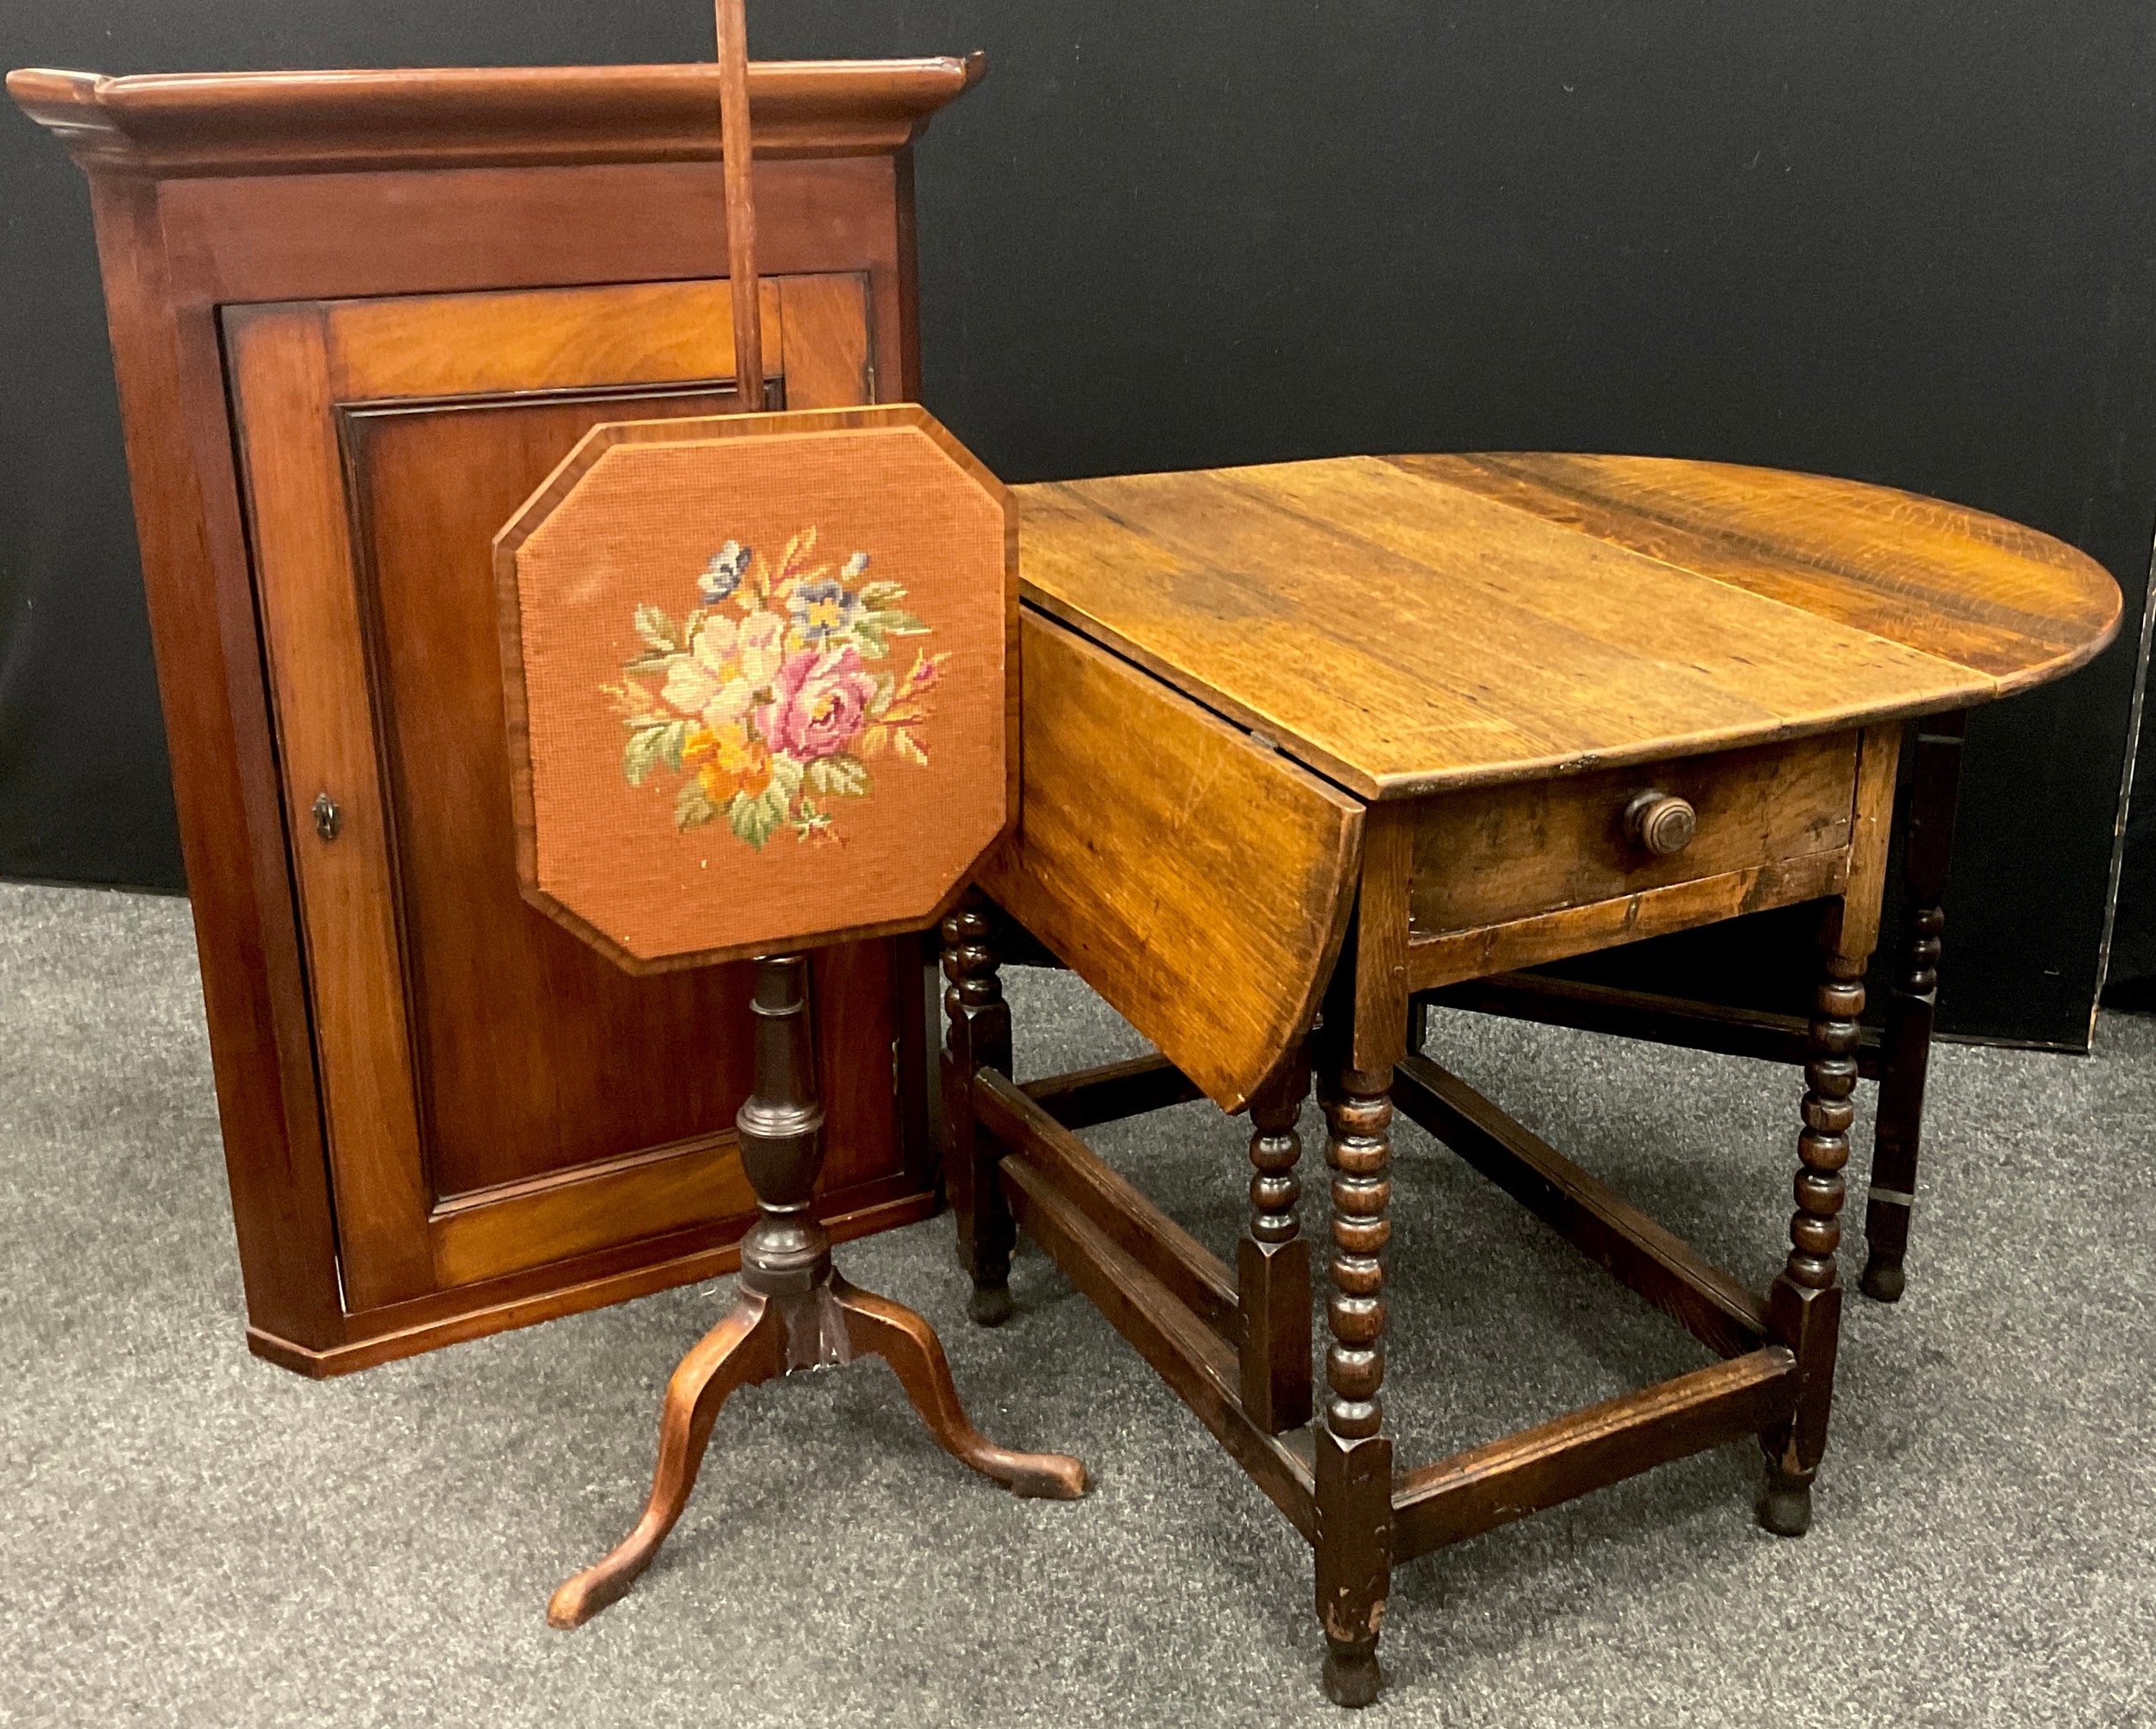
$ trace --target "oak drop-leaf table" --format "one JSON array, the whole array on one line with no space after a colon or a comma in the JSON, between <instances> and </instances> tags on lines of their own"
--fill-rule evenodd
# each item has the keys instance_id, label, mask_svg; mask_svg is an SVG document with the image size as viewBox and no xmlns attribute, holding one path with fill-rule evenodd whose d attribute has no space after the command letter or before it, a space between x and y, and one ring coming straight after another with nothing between
<instances>
[{"instance_id":1,"label":"oak drop-leaf table","mask_svg":"<svg viewBox=\"0 0 2156 1729\"><path fill-rule=\"evenodd\" d=\"M1962 710L2070 673L2116 631L2119 591L2092 560L2032 529L1936 501L1849 482L1693 461L1544 454L1343 459L1021 487L1022 822L943 930L952 1186L978 1320L1006 1317L1014 1226L1021 1224L1158 1371L1313 1546L1327 1692L1344 1705L1376 1696L1376 1648L1392 1565L1670 1459L1756 1432L1767 1456L1758 1517L1772 1531L1802 1532L1827 1435L1840 1299L1836 1261L1865 963L1876 940L1897 765L1911 718ZM1821 945L1786 1266L1762 1299L1408 1045L1416 993L1764 909L1815 902ZM1401 1110L1720 1356L1718 1363L1397 1475L1382 1406L1390 1121ZM1250 1217L1232 1270L1178 1227L1078 1138L1089 1124L1200 1096L1251 1117ZM997 966L1030 953L1071 968L1158 1048L1156 1058L1017 1086ZM1300 1226L1297 1116L1313 1071L1328 1133L1330 1266L1324 1400L1313 1409L1310 1252Z\"/></svg>"}]
</instances>

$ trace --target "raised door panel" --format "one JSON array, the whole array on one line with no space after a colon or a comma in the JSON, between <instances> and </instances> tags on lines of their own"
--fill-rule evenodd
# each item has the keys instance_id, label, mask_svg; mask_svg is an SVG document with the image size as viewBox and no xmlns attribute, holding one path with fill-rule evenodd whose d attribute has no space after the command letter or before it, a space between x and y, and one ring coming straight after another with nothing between
<instances>
[{"instance_id":1,"label":"raised door panel","mask_svg":"<svg viewBox=\"0 0 2156 1729\"><path fill-rule=\"evenodd\" d=\"M732 1150L731 1117L749 1088L747 978L742 968L633 980L524 905L517 889L490 554L492 535L591 426L604 420L720 412L733 406L727 285L700 283L232 308L226 326L304 925L348 1300L358 1310L746 1215L754 1206ZM821 956L817 974L831 1133L826 1192L887 1187L903 1173L892 1064L859 1059L896 1041L901 974L890 944L868 944ZM870 396L865 282L846 275L766 284L766 344L777 356L775 391L795 406L843 406ZM317 832L308 812L325 793L339 807L334 839Z\"/></svg>"}]
</instances>

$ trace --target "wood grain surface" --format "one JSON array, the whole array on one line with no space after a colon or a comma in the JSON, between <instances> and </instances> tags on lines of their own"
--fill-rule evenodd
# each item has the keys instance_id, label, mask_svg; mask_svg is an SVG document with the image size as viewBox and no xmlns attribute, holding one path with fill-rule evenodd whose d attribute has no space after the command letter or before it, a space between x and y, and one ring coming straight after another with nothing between
<instances>
[{"instance_id":1,"label":"wood grain surface","mask_svg":"<svg viewBox=\"0 0 2156 1729\"><path fill-rule=\"evenodd\" d=\"M277 171L287 172L708 159L718 156L718 67L711 65L473 68L158 74L112 78L87 72L25 68L8 74L8 93L33 118L53 131L85 166L122 168L166 177ZM960 59L763 63L749 67L749 96L760 159L888 153L910 143L936 111L986 74L984 55Z\"/></svg>"},{"instance_id":2,"label":"wood grain surface","mask_svg":"<svg viewBox=\"0 0 2156 1729\"><path fill-rule=\"evenodd\" d=\"M1225 1110L1235 1111L1309 1024L1340 946L1355 890L1363 818L1363 806L1074 633L1030 612L1023 613L1023 790L1018 831L985 865L981 880L1000 903L1150 1037Z\"/></svg>"},{"instance_id":3,"label":"wood grain surface","mask_svg":"<svg viewBox=\"0 0 2156 1729\"><path fill-rule=\"evenodd\" d=\"M1849 879L1848 850L1838 849L1687 880L1507 922L1416 940L1408 946L1407 990L1418 992L1621 945L1772 908L1842 893Z\"/></svg>"},{"instance_id":4,"label":"wood grain surface","mask_svg":"<svg viewBox=\"0 0 2156 1729\"><path fill-rule=\"evenodd\" d=\"M1414 934L1430 936L1514 919L1812 853L1835 851L1849 843L1858 736L1846 732L1697 758L1563 779L1472 788L1414 805L1414 871L1408 895ZM1696 810L1697 830L1689 845L1666 856L1649 852L1623 832L1623 813L1633 798L1651 790L1683 798Z\"/></svg>"},{"instance_id":5,"label":"wood grain surface","mask_svg":"<svg viewBox=\"0 0 2156 1729\"><path fill-rule=\"evenodd\" d=\"M2116 622L2116 586L2096 562L2066 544L2021 524L1896 490L1831 478L1725 464L1639 457L1526 454L1394 458L1401 468L1497 499L1561 525L1989 673L2009 689L2053 677Z\"/></svg>"},{"instance_id":6,"label":"wood grain surface","mask_svg":"<svg viewBox=\"0 0 2156 1729\"><path fill-rule=\"evenodd\" d=\"M331 378L339 401L437 397L443 376L453 376L466 396L526 389L536 376L552 392L647 385L675 387L690 379L731 385L735 324L728 284L707 279L498 292L385 297L342 302L332 319ZM856 323L866 320L861 278L766 279L760 287L772 371L781 370L789 301L810 281L839 293Z\"/></svg>"},{"instance_id":7,"label":"wood grain surface","mask_svg":"<svg viewBox=\"0 0 2156 1729\"><path fill-rule=\"evenodd\" d=\"M1026 598L1367 799L1388 799L1712 751L1980 703L2059 675L2093 656L2117 629L2117 586L2092 560L2033 530L1934 500L1815 477L1648 458L1346 458L1243 468L1050 483L1019 489Z\"/></svg>"},{"instance_id":8,"label":"wood grain surface","mask_svg":"<svg viewBox=\"0 0 2156 1729\"><path fill-rule=\"evenodd\" d=\"M1848 878L1833 936L1837 952L1850 958L1869 957L1878 938L1892 834L1894 803L1906 729L1890 724L1867 728L1861 736L1850 836Z\"/></svg>"}]
</instances>

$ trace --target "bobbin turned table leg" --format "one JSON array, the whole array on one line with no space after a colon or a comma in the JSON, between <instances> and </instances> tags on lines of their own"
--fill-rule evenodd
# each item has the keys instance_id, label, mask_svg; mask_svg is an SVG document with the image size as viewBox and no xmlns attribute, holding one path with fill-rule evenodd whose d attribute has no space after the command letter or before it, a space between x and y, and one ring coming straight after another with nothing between
<instances>
[{"instance_id":1,"label":"bobbin turned table leg","mask_svg":"<svg viewBox=\"0 0 2156 1729\"><path fill-rule=\"evenodd\" d=\"M999 1325L1014 1312L1007 1281L1017 1230L995 1175L1000 1152L992 1139L978 1133L968 1099L974 1072L985 1066L1008 1074L1012 1068L1012 1024L997 973L1000 962L990 903L974 889L942 924L946 1037L943 1056L942 1089L949 1134L948 1181L957 1228L959 1259L974 1283L968 1312L978 1325Z\"/></svg>"},{"instance_id":2,"label":"bobbin turned table leg","mask_svg":"<svg viewBox=\"0 0 2156 1729\"><path fill-rule=\"evenodd\" d=\"M1809 1029L1807 1074L1789 1255L1768 1293L1769 1335L1796 1355L1797 1394L1790 1420L1761 1435L1767 1468L1758 1513L1762 1525L1780 1535L1802 1536L1811 1522L1811 1489L1826 1444L1842 1301L1836 1262L1853 1103L1865 956L1829 953Z\"/></svg>"},{"instance_id":3,"label":"bobbin turned table leg","mask_svg":"<svg viewBox=\"0 0 2156 1729\"><path fill-rule=\"evenodd\" d=\"M1324 1689L1336 1704L1357 1707L1375 1701L1382 1682L1376 1648L1390 1586L1393 1444L1383 1430L1384 1250L1389 1239L1391 1071L1358 1071L1337 1042L1327 1040L1318 1085L1327 1124L1327 1160L1332 1170L1329 1344L1326 1366L1328 1396L1315 1439L1317 1611L1329 1646L1323 1671Z\"/></svg>"},{"instance_id":4,"label":"bobbin turned table leg","mask_svg":"<svg viewBox=\"0 0 2156 1729\"><path fill-rule=\"evenodd\" d=\"M1087 1486L1083 1465L1067 1456L1018 1452L995 1446L975 1430L961 1406L941 1346L925 1319L894 1302L859 1290L835 1275L828 1233L812 1211L816 1181L823 1162L823 1110L817 1082L805 955L760 957L751 1005L755 1018L755 1089L736 1117L743 1166L757 1196L760 1215L743 1241L736 1308L682 1361L671 1381L663 1409L659 1461L646 1508L629 1536L601 1561L563 1583L548 1604L549 1622L573 1628L621 1597L649 1565L681 1513L694 1483L717 1413L733 1388L799 1369L844 1363L859 1354L883 1356L939 1444L963 1463L1022 1495L1075 1500Z\"/></svg>"}]
</instances>

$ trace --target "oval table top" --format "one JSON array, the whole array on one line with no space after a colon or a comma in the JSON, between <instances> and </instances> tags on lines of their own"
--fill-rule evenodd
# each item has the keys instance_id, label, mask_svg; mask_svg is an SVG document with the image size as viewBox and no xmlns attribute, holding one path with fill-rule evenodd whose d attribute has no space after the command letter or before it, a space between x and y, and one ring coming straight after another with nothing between
<instances>
[{"instance_id":1,"label":"oval table top","mask_svg":"<svg viewBox=\"0 0 2156 1729\"><path fill-rule=\"evenodd\" d=\"M1721 749L1983 703L2063 675L2090 660L2116 633L2122 605L2117 585L2096 561L2049 536L1970 509L1864 483L1715 463L1642 457L1530 454L1339 458L1230 469L1110 477L1018 487L1024 597L1366 799L1390 799Z\"/></svg>"}]
</instances>

